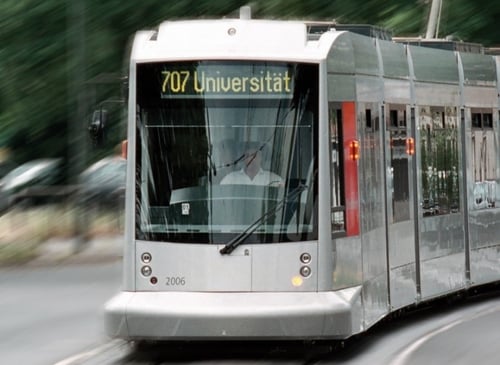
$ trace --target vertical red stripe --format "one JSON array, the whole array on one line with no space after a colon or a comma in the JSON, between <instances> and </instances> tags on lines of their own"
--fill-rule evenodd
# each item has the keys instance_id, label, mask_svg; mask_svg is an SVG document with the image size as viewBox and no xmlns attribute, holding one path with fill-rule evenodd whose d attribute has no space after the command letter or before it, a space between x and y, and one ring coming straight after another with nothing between
<instances>
[{"instance_id":1,"label":"vertical red stripe","mask_svg":"<svg viewBox=\"0 0 500 365\"><path fill-rule=\"evenodd\" d=\"M359 235L360 231L359 224L359 198L358 175L358 161L350 158L349 148L352 141L357 139L356 119L355 102L343 102L342 107L343 146L344 150L344 180L346 208L346 232L348 236Z\"/></svg>"}]
</instances>

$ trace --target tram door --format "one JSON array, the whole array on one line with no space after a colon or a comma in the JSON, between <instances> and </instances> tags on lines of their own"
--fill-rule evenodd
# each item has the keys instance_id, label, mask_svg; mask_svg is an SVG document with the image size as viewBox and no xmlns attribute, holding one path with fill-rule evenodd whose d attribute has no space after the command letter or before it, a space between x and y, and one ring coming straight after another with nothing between
<instances>
[{"instance_id":1,"label":"tram door","mask_svg":"<svg viewBox=\"0 0 500 365\"><path fill-rule=\"evenodd\" d=\"M412 133L412 126L415 122L414 110L408 106L396 104L386 104L383 109L385 121L385 150L386 172L386 212L390 294L390 303L393 310L414 302L417 294L416 288L415 241L415 236L413 190L413 171L412 167L415 149L414 137Z\"/></svg>"}]
</instances>

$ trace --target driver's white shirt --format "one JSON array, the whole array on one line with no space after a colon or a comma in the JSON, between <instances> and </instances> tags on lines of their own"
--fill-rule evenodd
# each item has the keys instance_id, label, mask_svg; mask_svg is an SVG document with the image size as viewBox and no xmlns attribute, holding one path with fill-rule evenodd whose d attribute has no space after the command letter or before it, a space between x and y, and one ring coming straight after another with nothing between
<instances>
[{"instance_id":1,"label":"driver's white shirt","mask_svg":"<svg viewBox=\"0 0 500 365\"><path fill-rule=\"evenodd\" d=\"M265 185L280 185L283 183L283 179L278 175L269 171L266 171L261 168L252 180L245 172L244 169L232 172L227 175L221 180L220 184L232 184Z\"/></svg>"}]
</instances>

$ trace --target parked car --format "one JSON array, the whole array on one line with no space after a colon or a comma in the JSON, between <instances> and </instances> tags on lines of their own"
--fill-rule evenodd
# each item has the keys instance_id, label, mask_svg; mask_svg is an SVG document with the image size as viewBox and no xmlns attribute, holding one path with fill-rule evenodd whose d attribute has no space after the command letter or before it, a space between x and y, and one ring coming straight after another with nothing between
<instances>
[{"instance_id":1,"label":"parked car","mask_svg":"<svg viewBox=\"0 0 500 365\"><path fill-rule=\"evenodd\" d=\"M49 198L54 195L60 195L61 188L56 187L63 182L61 167L61 159L47 158L45 159L38 159L27 162L15 168L5 175L0 181L0 211L4 211L19 202L29 200L33 202Z\"/></svg>"},{"instance_id":2,"label":"parked car","mask_svg":"<svg viewBox=\"0 0 500 365\"><path fill-rule=\"evenodd\" d=\"M0 179L2 178L10 172L15 168L17 167L17 164L9 160L4 160L0 162Z\"/></svg>"},{"instance_id":3,"label":"parked car","mask_svg":"<svg viewBox=\"0 0 500 365\"><path fill-rule=\"evenodd\" d=\"M123 205L124 201L126 177L126 160L118 156L114 156L104 158L93 164L81 173L79 181L79 203L85 206L92 206L112 208L119 208Z\"/></svg>"}]
</instances>

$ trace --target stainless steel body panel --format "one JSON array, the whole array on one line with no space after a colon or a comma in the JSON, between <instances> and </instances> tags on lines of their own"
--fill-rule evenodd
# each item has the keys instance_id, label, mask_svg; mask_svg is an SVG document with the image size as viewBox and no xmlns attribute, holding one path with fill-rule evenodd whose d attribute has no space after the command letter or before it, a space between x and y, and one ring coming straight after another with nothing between
<instances>
[{"instance_id":1,"label":"stainless steel body panel","mask_svg":"<svg viewBox=\"0 0 500 365\"><path fill-rule=\"evenodd\" d=\"M390 224L388 233L389 245L390 281L390 291L391 309L397 309L415 302L417 299L416 276L415 247L414 222L410 220Z\"/></svg>"},{"instance_id":2,"label":"stainless steel body panel","mask_svg":"<svg viewBox=\"0 0 500 365\"><path fill-rule=\"evenodd\" d=\"M464 289L466 288L465 269L465 255L462 253L456 253L421 261L421 279L422 283L421 294L421 299L424 300L446 295L452 292Z\"/></svg>"},{"instance_id":3,"label":"stainless steel body panel","mask_svg":"<svg viewBox=\"0 0 500 365\"><path fill-rule=\"evenodd\" d=\"M384 79L384 98L386 103L390 103L407 105L411 99L411 89L408 81L395 79Z\"/></svg>"},{"instance_id":4,"label":"stainless steel body panel","mask_svg":"<svg viewBox=\"0 0 500 365\"><path fill-rule=\"evenodd\" d=\"M477 138L476 143L467 143L465 147L466 155L466 173L467 186L466 193L469 209L468 215L470 279L470 285L479 285L500 279L500 160L498 156L500 145L500 115L495 107L497 102L496 94L500 88L500 84L494 85L489 74L490 81L486 80L486 75L500 69L499 65L495 68L492 61L485 57L475 57L469 61L469 84L475 85L479 84L484 86L466 86L467 95L471 95L473 90L479 90L480 95L471 96L477 101L469 104L477 108L484 105L487 99L489 108L482 109L475 109L474 112L483 111L492 112L492 129L482 130L477 126L467 125L465 138L470 142ZM480 74L472 61L480 61L484 66ZM473 111L471 107L465 110L467 120L471 120ZM492 174L496 175L496 179L492 180ZM486 88L485 84L489 84L490 88ZM476 100L483 96L484 100ZM499 57L494 60L499 63ZM492 154L497 153L496 159Z\"/></svg>"},{"instance_id":5,"label":"stainless steel body panel","mask_svg":"<svg viewBox=\"0 0 500 365\"><path fill-rule=\"evenodd\" d=\"M488 247L472 250L470 255L471 267L471 280L474 285L478 285L497 281L500 276L500 245L496 245L492 247Z\"/></svg>"},{"instance_id":6,"label":"stainless steel body panel","mask_svg":"<svg viewBox=\"0 0 500 365\"><path fill-rule=\"evenodd\" d=\"M317 291L318 289L318 244L317 242L307 242L305 243L297 243L285 244L286 248L279 245L253 245L252 250L252 271L251 276L252 282L251 291ZM305 266L311 268L311 275L305 278L300 276L300 269ZM301 262L300 258L302 254L307 254L311 257L311 261L307 265ZM301 286L293 286L293 280L300 277L302 281ZM331 256L328 261L332 261Z\"/></svg>"},{"instance_id":7,"label":"stainless steel body panel","mask_svg":"<svg viewBox=\"0 0 500 365\"><path fill-rule=\"evenodd\" d=\"M380 77L370 76L365 76L363 77L355 77L356 87L356 98L358 102L373 102L380 103L379 98L383 91L383 86L380 81Z\"/></svg>"},{"instance_id":8,"label":"stainless steel body panel","mask_svg":"<svg viewBox=\"0 0 500 365\"><path fill-rule=\"evenodd\" d=\"M460 93L458 85L450 85L446 84L440 85L423 83L417 82L419 83L415 83L415 89L416 99L417 105L421 105L425 106L429 105L438 106L458 106Z\"/></svg>"},{"instance_id":9,"label":"stainless steel body panel","mask_svg":"<svg viewBox=\"0 0 500 365\"><path fill-rule=\"evenodd\" d=\"M231 255L221 255L219 251L223 246L219 245L208 245L161 243L137 241L136 267L150 266L152 273L147 276L142 275L140 269L136 273L137 291L170 291L201 292L206 291L213 292L222 291L226 292L265 291L316 291L318 274L317 242L295 243L275 245L242 245L234 250ZM312 273L307 277L302 277L299 270L304 266L308 266ZM306 265L300 261L300 256L305 253L310 256L310 262ZM152 258L149 263L141 262L141 256L145 253L149 253ZM156 277L159 281L154 285L150 281L150 277ZM300 279L300 285L294 281Z\"/></svg>"},{"instance_id":10,"label":"stainless steel body panel","mask_svg":"<svg viewBox=\"0 0 500 365\"><path fill-rule=\"evenodd\" d=\"M337 290L355 286L361 285L363 279L362 268L361 241L359 237L347 237L343 238L334 239L335 249L335 268L333 274L333 290Z\"/></svg>"},{"instance_id":11,"label":"stainless steel body panel","mask_svg":"<svg viewBox=\"0 0 500 365\"><path fill-rule=\"evenodd\" d=\"M237 248L231 256L223 256L219 254L220 245L177 244L171 243L167 244L137 241L136 268L148 266L152 269L152 273L146 277L142 275L140 269L136 271L136 291L205 291L209 290L218 291L251 291L251 269L252 261L251 247L246 246ZM147 252L151 257L151 262L147 263L141 262L141 256ZM153 284L149 281L152 276L158 278L158 283Z\"/></svg>"},{"instance_id":12,"label":"stainless steel body panel","mask_svg":"<svg viewBox=\"0 0 500 365\"><path fill-rule=\"evenodd\" d=\"M417 293L416 270L415 235L414 198L414 175L413 162L414 156L394 152L392 147L394 138L401 140L408 137L415 138L412 134L412 112L410 105L415 105L414 94L413 71L411 59L405 47L400 44L388 44L384 41L380 44L384 63L384 75L391 76L396 79L384 78L385 122L386 128L384 146L385 165L386 177L385 181L386 193L387 246L388 252L390 309L394 310L415 303L418 297ZM392 120L391 111L395 111L397 116L396 126ZM402 119L404 123L400 123Z\"/></svg>"},{"instance_id":13,"label":"stainless steel body panel","mask_svg":"<svg viewBox=\"0 0 500 365\"><path fill-rule=\"evenodd\" d=\"M362 257L363 279L363 288L362 293L364 308L364 316L363 320L366 328L370 327L386 314L389 313L388 273L385 236L385 229L381 227L362 234Z\"/></svg>"},{"instance_id":14,"label":"stainless steel body panel","mask_svg":"<svg viewBox=\"0 0 500 365\"><path fill-rule=\"evenodd\" d=\"M381 96L381 79L377 78L378 87L373 86L365 91L363 96L358 94L358 100L366 100L375 101L371 103L359 103L358 123L361 147L359 169L360 188L359 186L360 200L362 258L364 313L364 323L367 328L389 312L388 271L386 233L386 217L383 213L385 209L385 185L380 183L384 181L385 168L383 158L383 144L382 129L376 126L376 120L380 119L378 107ZM368 86L376 80L367 77L364 83L358 82L358 85ZM376 127L367 128L367 123ZM366 110L371 110L368 116Z\"/></svg>"},{"instance_id":15,"label":"stainless steel body panel","mask_svg":"<svg viewBox=\"0 0 500 365\"><path fill-rule=\"evenodd\" d=\"M421 293L422 299L424 299L445 294L454 290L465 288L466 286L465 271L465 252L463 219L461 214L451 214L435 217L427 217L422 220L421 225L420 247L421 283Z\"/></svg>"},{"instance_id":16,"label":"stainless steel body panel","mask_svg":"<svg viewBox=\"0 0 500 365\"><path fill-rule=\"evenodd\" d=\"M335 264L334 243L331 239L331 209L330 172L329 170L330 160L325 157L331 155L330 149L329 130L329 124L325 122L319 124L319 144L318 142L319 156L318 169L319 187L322 197L318 203L318 227L325 227L324 229L319 228L317 250L317 260L313 263L317 265L318 274L317 279L317 291L330 291L333 285L333 278L332 274ZM320 98L319 119L326 122L329 118L328 95L328 76L327 61L320 61L320 80L319 84Z\"/></svg>"},{"instance_id":17,"label":"stainless steel body panel","mask_svg":"<svg viewBox=\"0 0 500 365\"><path fill-rule=\"evenodd\" d=\"M471 86L465 86L463 91L466 102L466 106L473 106L477 108L490 107L497 105L498 96L496 88L491 87Z\"/></svg>"},{"instance_id":18,"label":"stainless steel body panel","mask_svg":"<svg viewBox=\"0 0 500 365\"><path fill-rule=\"evenodd\" d=\"M500 209L496 208L491 210L483 211L478 211L470 213L470 244L471 282L476 285L489 282L493 280L497 280L500 276Z\"/></svg>"},{"instance_id":19,"label":"stainless steel body panel","mask_svg":"<svg viewBox=\"0 0 500 365\"><path fill-rule=\"evenodd\" d=\"M106 304L107 315L105 323L108 333L123 338L146 339L168 338L196 340L251 339L299 339L344 338L360 331L359 319L361 310L360 287L336 292L304 293L223 293L169 292L122 292Z\"/></svg>"}]
</instances>

